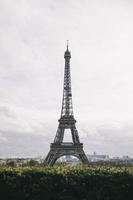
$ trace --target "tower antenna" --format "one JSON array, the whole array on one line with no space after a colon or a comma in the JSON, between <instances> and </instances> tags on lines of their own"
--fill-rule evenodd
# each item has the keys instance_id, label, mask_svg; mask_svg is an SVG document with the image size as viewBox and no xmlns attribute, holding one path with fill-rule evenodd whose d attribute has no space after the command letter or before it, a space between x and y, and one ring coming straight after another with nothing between
<instances>
[{"instance_id":1,"label":"tower antenna","mask_svg":"<svg viewBox=\"0 0 133 200\"><path fill-rule=\"evenodd\" d=\"M68 39L67 41L67 51L68 49Z\"/></svg>"}]
</instances>

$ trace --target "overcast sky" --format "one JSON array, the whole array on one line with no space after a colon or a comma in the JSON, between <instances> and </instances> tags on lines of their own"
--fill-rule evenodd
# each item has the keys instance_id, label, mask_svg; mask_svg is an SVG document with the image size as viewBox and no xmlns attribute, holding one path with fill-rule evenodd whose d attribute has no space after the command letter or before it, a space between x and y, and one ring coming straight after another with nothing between
<instances>
[{"instance_id":1,"label":"overcast sky","mask_svg":"<svg viewBox=\"0 0 133 200\"><path fill-rule=\"evenodd\" d=\"M112 156L128 155L133 157L133 54L133 0L55 0L0 0L0 157L21 156L36 156L40 155L45 156L49 150L49 145L53 140L55 136L61 111L61 107L63 86L64 62L64 52L66 48L66 40L69 39L69 47L72 56L71 61L72 86L74 113L77 123L80 139L84 144L85 153L90 154L95 151L100 154L109 154Z\"/></svg>"}]
</instances>

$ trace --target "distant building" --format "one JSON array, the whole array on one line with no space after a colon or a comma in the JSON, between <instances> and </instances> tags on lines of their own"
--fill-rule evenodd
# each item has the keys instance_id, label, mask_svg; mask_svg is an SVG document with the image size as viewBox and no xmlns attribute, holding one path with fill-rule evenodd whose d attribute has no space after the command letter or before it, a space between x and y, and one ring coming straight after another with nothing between
<instances>
[{"instance_id":1,"label":"distant building","mask_svg":"<svg viewBox=\"0 0 133 200\"><path fill-rule=\"evenodd\" d=\"M123 158L121 159L126 160L130 160L131 158L129 156L125 155L121 157Z\"/></svg>"},{"instance_id":2,"label":"distant building","mask_svg":"<svg viewBox=\"0 0 133 200\"><path fill-rule=\"evenodd\" d=\"M110 155L98 154L95 152L91 155L87 155L89 161L91 162L104 161L108 161L110 159L109 156Z\"/></svg>"},{"instance_id":3,"label":"distant building","mask_svg":"<svg viewBox=\"0 0 133 200\"><path fill-rule=\"evenodd\" d=\"M59 162L68 164L73 165L75 165L81 163L81 161L77 158L73 156L69 155L65 155L65 156L60 157L57 162L59 163Z\"/></svg>"}]
</instances>

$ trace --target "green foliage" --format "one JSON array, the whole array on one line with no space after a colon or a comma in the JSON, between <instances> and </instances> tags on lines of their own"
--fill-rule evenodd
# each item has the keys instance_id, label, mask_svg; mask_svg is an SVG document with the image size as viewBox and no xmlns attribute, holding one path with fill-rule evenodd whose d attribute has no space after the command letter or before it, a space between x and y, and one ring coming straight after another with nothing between
<instances>
[{"instance_id":1,"label":"green foliage","mask_svg":"<svg viewBox=\"0 0 133 200\"><path fill-rule=\"evenodd\" d=\"M2 199L7 200L7 199L20 200L82 200L133 200L133 167L121 167L99 166L86 166L80 165L72 167L68 166L57 166L51 167L47 166L43 167L10 167L12 166L4 167L0 167L0 192Z\"/></svg>"}]
</instances>

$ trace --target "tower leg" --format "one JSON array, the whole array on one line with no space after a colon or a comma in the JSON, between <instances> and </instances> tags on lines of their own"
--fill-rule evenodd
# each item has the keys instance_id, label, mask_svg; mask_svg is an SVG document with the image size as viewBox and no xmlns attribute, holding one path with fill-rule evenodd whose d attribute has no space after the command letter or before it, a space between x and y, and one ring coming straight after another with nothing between
<instances>
[{"instance_id":1,"label":"tower leg","mask_svg":"<svg viewBox=\"0 0 133 200\"><path fill-rule=\"evenodd\" d=\"M54 143L62 143L63 141L64 133L64 129L62 128L58 127L56 135L54 141Z\"/></svg>"},{"instance_id":2,"label":"tower leg","mask_svg":"<svg viewBox=\"0 0 133 200\"><path fill-rule=\"evenodd\" d=\"M51 166L53 166L57 159L56 152L54 152L51 150L50 150L44 162L44 164Z\"/></svg>"},{"instance_id":3,"label":"tower leg","mask_svg":"<svg viewBox=\"0 0 133 200\"><path fill-rule=\"evenodd\" d=\"M76 129L75 125L71 128L72 140L73 138L73 143L80 143L77 129Z\"/></svg>"},{"instance_id":4,"label":"tower leg","mask_svg":"<svg viewBox=\"0 0 133 200\"><path fill-rule=\"evenodd\" d=\"M79 155L79 157L80 159L83 164L88 164L88 159L86 155L83 150L82 151Z\"/></svg>"}]
</instances>

